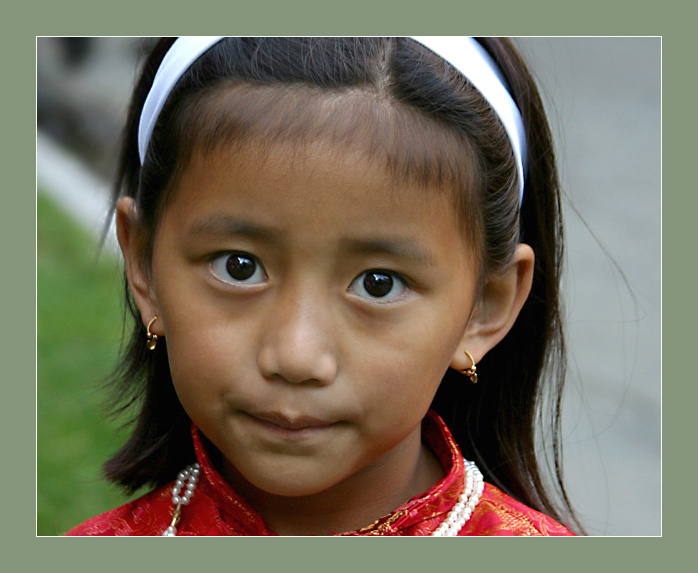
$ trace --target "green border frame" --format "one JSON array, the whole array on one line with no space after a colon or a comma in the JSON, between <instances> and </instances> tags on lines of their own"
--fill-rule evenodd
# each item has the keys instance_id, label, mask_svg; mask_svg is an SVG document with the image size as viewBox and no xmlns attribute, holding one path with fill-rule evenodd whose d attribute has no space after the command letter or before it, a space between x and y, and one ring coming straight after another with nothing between
<instances>
[{"instance_id":1,"label":"green border frame","mask_svg":"<svg viewBox=\"0 0 698 573\"><path fill-rule=\"evenodd\" d=\"M548 562L551 569L587 568L592 562L604 568L617 563L640 571L654 568L690 548L679 531L693 531L677 497L690 492L676 476L691 476L693 448L687 447L686 429L677 425L696 416L687 409L696 402L691 357L695 311L686 308L694 289L692 277L671 280L673 262L696 260L683 251L691 239L688 219L695 211L697 193L687 167L692 164L695 139L688 130L695 124L693 77L695 46L688 46L689 35L681 33L692 16L673 1L644 6L636 2L589 1L571 4L551 1L495 2L455 7L442 0L426 4L409 1L386 3L358 1L337 5L324 2L263 2L254 6L213 3L148 8L143 2L125 1L109 4L67 1L42 7L27 4L17 19L7 6L2 54L5 81L3 114L6 167L10 168L4 201L11 202L5 212L18 209L22 216L4 218L1 243L6 264L3 284L5 304L4 332L6 365L4 406L6 455L3 522L5 555L11 566L20 560L36 567L82 570L158 567L247 566L259 571L318 570L347 571L407 568L418 570L437 567L537 568ZM198 546L153 547L157 540L131 540L126 547L109 540L35 538L35 482L21 477L35 469L35 346L35 290L28 288L24 277L36 277L31 267L35 244L35 195L31 192L35 171L35 144L31 126L35 113L30 86L35 85L35 35L146 35L168 33L217 33L220 26L211 26L211 14L225 15L231 23L225 34L450 34L475 33L487 35L663 35L666 114L663 118L667 146L662 217L670 222L663 234L663 262L669 261L667 317L672 328L666 356L658 349L669 373L666 379L681 383L681 399L666 393L663 450L671 470L663 502L669 518L662 538L566 540L530 542L510 539L508 549L483 545L497 541L395 540L391 542L321 539L242 539L225 542L208 539L193 541Z\"/></svg>"}]
</instances>

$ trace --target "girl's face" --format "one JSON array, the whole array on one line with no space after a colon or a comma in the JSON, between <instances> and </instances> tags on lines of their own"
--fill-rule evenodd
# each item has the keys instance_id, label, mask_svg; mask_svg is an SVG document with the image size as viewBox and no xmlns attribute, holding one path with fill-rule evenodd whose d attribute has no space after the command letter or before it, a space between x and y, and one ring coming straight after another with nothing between
<instances>
[{"instance_id":1,"label":"girl's face","mask_svg":"<svg viewBox=\"0 0 698 573\"><path fill-rule=\"evenodd\" d=\"M194 158L181 176L158 229L152 261L151 309L159 318L155 325L166 338L173 382L182 405L198 427L223 454L226 474L239 476L266 493L289 496L313 495L372 472L375 477L410 463L420 447L420 424L448 366L469 367L461 349L483 355L469 335L469 318L475 307L478 272L474 254L463 239L447 191L395 183L386 170L361 156L318 144L292 151L283 145L273 146L264 161L257 153L225 150Z\"/></svg>"}]
</instances>

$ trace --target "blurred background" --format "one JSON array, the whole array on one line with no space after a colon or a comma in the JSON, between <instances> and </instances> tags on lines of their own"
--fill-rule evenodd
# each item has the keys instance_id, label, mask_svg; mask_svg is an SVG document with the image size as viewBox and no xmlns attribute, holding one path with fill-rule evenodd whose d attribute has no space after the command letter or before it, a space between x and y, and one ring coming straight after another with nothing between
<instances>
[{"instance_id":1,"label":"blurred background","mask_svg":"<svg viewBox=\"0 0 698 573\"><path fill-rule=\"evenodd\" d=\"M564 293L566 301L570 366L563 413L565 480L573 503L590 535L655 536L661 533L661 38L521 38L516 41L537 77L555 137L565 196L567 254ZM91 516L122 503L128 499L101 479L100 465L124 440L119 423L105 416L101 383L114 366L121 338L122 270L111 232L99 257L97 248L108 204L107 196L118 150L118 141L137 67L154 40L146 38L37 38L37 354L37 534L57 535Z\"/></svg>"}]
</instances>

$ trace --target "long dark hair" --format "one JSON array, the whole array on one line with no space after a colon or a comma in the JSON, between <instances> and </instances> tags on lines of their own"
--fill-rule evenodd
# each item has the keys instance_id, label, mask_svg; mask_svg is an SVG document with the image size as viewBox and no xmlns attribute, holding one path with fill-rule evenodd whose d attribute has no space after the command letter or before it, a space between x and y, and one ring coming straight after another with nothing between
<instances>
[{"instance_id":1,"label":"long dark hair","mask_svg":"<svg viewBox=\"0 0 698 573\"><path fill-rule=\"evenodd\" d=\"M532 291L510 333L478 363L479 385L465 384L460 373L447 371L432 406L443 417L467 458L475 460L488 480L522 502L582 531L568 500L561 477L560 406L566 367L559 292L563 246L559 185L549 127L536 85L511 40L487 37L479 40L498 64L525 122L528 151L524 202L519 209L515 162L505 131L487 103L457 71L413 40L402 38L228 38L208 50L181 78L159 117L143 166L138 156L137 135L141 110L159 65L174 39L160 39L147 59L133 93L113 196L113 207L121 196L135 197L148 246L143 255L147 269L159 216L167 203L169 190L193 150L224 144L242 145L248 138L284 137L302 139L310 129L325 130L288 112L278 122L285 124L273 131L259 127L260 106L297 105L300 112L306 97L323 98L330 94L355 93L372 96L374 117L362 122L358 115L356 130L334 128L336 140L363 138L398 176L454 189L455 206L468 218L464 228L481 251L482 278L505 267L518 241L530 244L536 255ZM124 446L105 464L105 476L132 492L145 485L159 486L169 481L194 456L189 435L191 423L178 400L172 385L164 339L153 353L146 350L140 316L125 283L125 295L134 328L113 381L115 412L131 411L132 434ZM460 154L440 153L446 139L456 144ZM440 144L409 148L430 137L442 140ZM416 130L417 138L404 136L404 129ZM245 90L254 92L255 98L245 98Z\"/></svg>"}]
</instances>

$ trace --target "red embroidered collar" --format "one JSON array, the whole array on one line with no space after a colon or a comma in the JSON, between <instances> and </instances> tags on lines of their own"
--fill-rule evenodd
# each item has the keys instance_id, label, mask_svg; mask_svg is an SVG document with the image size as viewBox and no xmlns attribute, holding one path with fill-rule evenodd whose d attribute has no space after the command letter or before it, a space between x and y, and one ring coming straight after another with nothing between
<instances>
[{"instance_id":1,"label":"red embroidered collar","mask_svg":"<svg viewBox=\"0 0 698 573\"><path fill-rule=\"evenodd\" d=\"M342 535L430 535L438 526L456 502L463 488L464 461L458 447L445 424L436 413L430 411L423 423L423 440L438 459L446 475L426 492L411 499L391 513L364 528ZM197 458L203 474L196 497L204 493L218 510L221 528L229 530L218 534L235 535L275 535L267 527L260 515L241 497L230 486L213 465L197 428L192 425L192 434Z\"/></svg>"}]
</instances>

